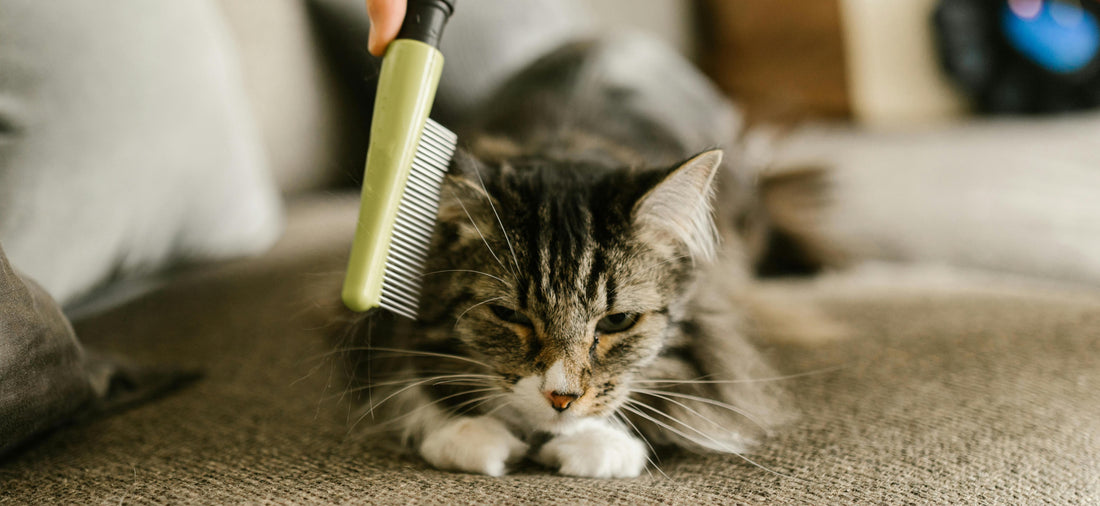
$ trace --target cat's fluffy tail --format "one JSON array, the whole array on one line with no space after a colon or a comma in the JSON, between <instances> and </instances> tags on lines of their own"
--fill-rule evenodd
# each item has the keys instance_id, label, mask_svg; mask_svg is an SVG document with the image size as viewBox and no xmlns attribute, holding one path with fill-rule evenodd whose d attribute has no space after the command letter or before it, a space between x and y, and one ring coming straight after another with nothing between
<instances>
[{"instance_id":1,"label":"cat's fluffy tail","mask_svg":"<svg viewBox=\"0 0 1100 506\"><path fill-rule=\"evenodd\" d=\"M805 184L808 174L798 171L778 172L778 187L763 181L765 206L777 229L791 233L799 250L822 265L832 264L831 253L843 250L850 261L874 260L974 268L1064 280L1092 285L1100 284L1100 205L1094 190L1100 187L1100 151L1095 150L1095 140L1100 131L1100 115L1091 114L1060 118L975 122L918 131L881 132L832 127L803 128L777 142L769 164L780 168L815 163L827 168L816 176L825 186L825 201L816 201L816 184Z\"/></svg>"},{"instance_id":2,"label":"cat's fluffy tail","mask_svg":"<svg viewBox=\"0 0 1100 506\"><path fill-rule=\"evenodd\" d=\"M763 172L758 181L756 220L758 221L753 258L755 273L762 277L813 274L827 268L844 266L848 261L848 257L839 244L826 234L821 220L831 204L832 192L826 168L812 166L802 166Z\"/></svg>"}]
</instances>

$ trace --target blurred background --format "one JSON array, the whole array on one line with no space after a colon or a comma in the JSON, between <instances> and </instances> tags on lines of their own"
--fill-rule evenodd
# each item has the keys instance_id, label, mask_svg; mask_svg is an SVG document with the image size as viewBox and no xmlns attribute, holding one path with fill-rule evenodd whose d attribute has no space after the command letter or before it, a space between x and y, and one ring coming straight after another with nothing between
<instances>
[{"instance_id":1,"label":"blurred background","mask_svg":"<svg viewBox=\"0 0 1100 506\"><path fill-rule=\"evenodd\" d=\"M446 125L471 115L505 78L554 48L579 38L642 34L606 62L610 76L641 95L660 121L706 131L737 146L741 170L772 174L812 167L826 170L830 192L828 206L807 208L799 218L858 262L885 261L983 269L1084 284L1100 284L1100 150L1100 118L1092 109L1099 101L1100 2L1093 0L463 0L442 39L447 62L433 114ZM364 50L369 26L363 0L199 0L185 3L115 0L93 9L79 1L0 0L0 239L9 258L67 305L111 281L160 270L166 266L263 252L278 238L286 202L313 193L353 188L361 178L377 61ZM683 103L705 104L688 113Z\"/></svg>"},{"instance_id":2,"label":"blurred background","mask_svg":"<svg viewBox=\"0 0 1100 506\"><path fill-rule=\"evenodd\" d=\"M524 31L507 41L518 48L487 50L485 57L512 65L568 33L640 32L655 36L697 65L741 107L750 125L769 124L791 125L808 120L837 120L865 127L901 129L957 122L977 114L1049 114L1093 108L1100 99L1096 77L1100 44L1100 3L1093 0L906 0L879 2L872 0L604 0L585 2L565 1L530 2L537 14L550 14L534 22L519 22ZM340 102L324 51L328 37L334 11L361 18L361 14L349 12L359 3L337 0L267 3L250 0L220 0L235 37L245 54L246 83L259 101L278 100L284 114L303 113L305 122ZM286 154L301 152L302 135L283 135ZM459 10L455 24L471 16L472 7ZM332 142L340 136L316 135L314 142ZM280 113L272 108L259 107L260 115ZM493 10L496 4L483 2L478 9ZM304 65L313 72L286 72ZM524 7L512 7L507 14L524 13ZM338 43L351 46L355 40L342 38Z\"/></svg>"},{"instance_id":3,"label":"blurred background","mask_svg":"<svg viewBox=\"0 0 1100 506\"><path fill-rule=\"evenodd\" d=\"M738 1L704 0L696 2L644 0L636 2L602 1L587 4L594 14L613 27L631 27L657 34L695 62L745 109L751 122L792 122L809 118L834 118L876 127L892 127L957 120L967 114L1035 114L1067 112L1095 107L1100 96L1096 78L1100 48L1100 3L1093 0L905 0L882 2L872 0L772 1L746 0Z\"/></svg>"},{"instance_id":4,"label":"blurred background","mask_svg":"<svg viewBox=\"0 0 1100 506\"><path fill-rule=\"evenodd\" d=\"M827 169L832 186L829 207L808 218L862 263L895 262L1015 274L1093 286L1100 282L1100 158L1094 145L1100 136L1100 118L1093 110L1100 99L1100 3L1093 0L766 0L664 2L657 0L614 6L621 2L590 2L591 7L610 25L630 24L658 34L694 62L743 110L747 127L745 139L752 160L772 172L810 165Z\"/></svg>"}]
</instances>

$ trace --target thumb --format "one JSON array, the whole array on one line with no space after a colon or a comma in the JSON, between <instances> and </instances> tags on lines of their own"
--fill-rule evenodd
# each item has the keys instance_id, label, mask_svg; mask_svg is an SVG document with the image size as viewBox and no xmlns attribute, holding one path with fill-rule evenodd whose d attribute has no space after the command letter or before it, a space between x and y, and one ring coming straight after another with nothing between
<instances>
[{"instance_id":1,"label":"thumb","mask_svg":"<svg viewBox=\"0 0 1100 506\"><path fill-rule=\"evenodd\" d=\"M366 5L371 24L368 43L368 51L375 56L381 56L390 42L395 39L400 28L406 11L406 0L367 0Z\"/></svg>"}]
</instances>

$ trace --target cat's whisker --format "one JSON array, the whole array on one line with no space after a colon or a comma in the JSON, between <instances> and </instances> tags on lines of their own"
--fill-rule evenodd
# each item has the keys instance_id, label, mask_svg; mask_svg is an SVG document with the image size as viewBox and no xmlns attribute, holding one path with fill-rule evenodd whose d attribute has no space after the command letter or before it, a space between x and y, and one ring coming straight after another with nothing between
<instances>
[{"instance_id":1,"label":"cat's whisker","mask_svg":"<svg viewBox=\"0 0 1100 506\"><path fill-rule=\"evenodd\" d=\"M442 353L369 346L362 347L349 347L339 348L329 353L344 353L352 351L360 351L390 353L398 355L432 357L456 360L477 365L489 369L493 369L489 364L467 357ZM369 384L366 388L368 395L368 413L372 416L375 407L380 405L401 392L416 385L415 384L406 387L377 403L373 399L374 389ZM348 394L365 388L351 389L345 388L340 397L341 401ZM471 375L466 377L469 382L478 378ZM491 376L483 375L482 379L497 379ZM430 377L427 381L431 381Z\"/></svg>"},{"instance_id":2,"label":"cat's whisker","mask_svg":"<svg viewBox=\"0 0 1100 506\"><path fill-rule=\"evenodd\" d=\"M372 383L370 386L374 387L394 385L409 381L414 381L423 379L428 380L462 380L466 381L481 380L499 380L499 377L485 374L467 373L452 373L433 376L416 376L408 377L404 380L400 380L380 383ZM428 372L426 371L416 371L419 373Z\"/></svg>"},{"instance_id":3,"label":"cat's whisker","mask_svg":"<svg viewBox=\"0 0 1100 506\"><path fill-rule=\"evenodd\" d=\"M367 331L367 342L369 347L372 340L375 322L375 320L368 320L365 322ZM369 358L369 354L368 353L367 372L367 376L368 384L371 380L371 376L373 365ZM367 395L369 404L373 406L373 390L368 390ZM355 367L357 369L362 359L361 355L360 357L356 357L356 362ZM343 395L340 400L343 401Z\"/></svg>"},{"instance_id":4,"label":"cat's whisker","mask_svg":"<svg viewBox=\"0 0 1100 506\"><path fill-rule=\"evenodd\" d=\"M362 409L363 414L356 418L349 429L349 432L355 428L361 421L369 415L374 420L374 409L383 405L388 400L394 396L404 392L410 388L418 386L416 385L410 385L403 388L379 401L376 405L373 400L368 400L366 406ZM485 392L489 390L497 388L492 385L470 384L472 385L458 385L461 386L475 386L484 388L475 390L475 392ZM384 425L390 421L385 421L380 424ZM373 392L373 389L367 389L367 392ZM455 394L456 395L462 395L465 393ZM428 403L432 405L437 403ZM419 410L419 407L414 410ZM379 426L379 423L374 424ZM403 416L397 418L404 418Z\"/></svg>"},{"instance_id":5,"label":"cat's whisker","mask_svg":"<svg viewBox=\"0 0 1100 506\"><path fill-rule=\"evenodd\" d=\"M504 299L504 296L498 296L483 301L473 305L469 307L465 310L456 318L454 326L456 329L463 316L471 310L482 305L499 300Z\"/></svg>"},{"instance_id":6,"label":"cat's whisker","mask_svg":"<svg viewBox=\"0 0 1100 506\"><path fill-rule=\"evenodd\" d=\"M486 416L490 416L492 415L496 412L502 409L511 405L513 401L508 401L493 408L484 414Z\"/></svg>"},{"instance_id":7,"label":"cat's whisker","mask_svg":"<svg viewBox=\"0 0 1100 506\"><path fill-rule=\"evenodd\" d=\"M663 390L660 391L647 389L636 388L631 391L642 394L662 398L671 402L675 402L665 396L696 401L725 409L742 416L756 425L770 435L770 429L762 422L758 418L744 410L730 404L704 397ZM722 424L715 424L720 427Z\"/></svg>"},{"instance_id":8,"label":"cat's whisker","mask_svg":"<svg viewBox=\"0 0 1100 506\"><path fill-rule=\"evenodd\" d=\"M344 393L353 393L369 389L392 386L407 385L413 382L422 380L431 385L459 385L466 383L475 386L487 386L492 384L487 378L473 377L466 375L447 375L449 376L423 377L416 377L399 380L377 383L373 383L348 389Z\"/></svg>"},{"instance_id":9,"label":"cat's whisker","mask_svg":"<svg viewBox=\"0 0 1100 506\"><path fill-rule=\"evenodd\" d=\"M508 284L505 280L499 277L480 271L469 269L447 269L443 270L439 270L423 274L418 278L422 278L431 275L447 273L471 273L486 276L498 281L507 286Z\"/></svg>"},{"instance_id":10,"label":"cat's whisker","mask_svg":"<svg viewBox=\"0 0 1100 506\"><path fill-rule=\"evenodd\" d=\"M679 406L705 421L720 429L724 428L723 424L714 421L688 405L675 399L671 396L664 395L664 393L660 394L653 391L641 389L632 390L641 394L659 398L665 401ZM766 436L771 437L773 432L766 426L738 411L737 414L744 416L764 431Z\"/></svg>"},{"instance_id":11,"label":"cat's whisker","mask_svg":"<svg viewBox=\"0 0 1100 506\"><path fill-rule=\"evenodd\" d=\"M634 400L629 400L623 405L623 409L628 410L673 433L682 437L691 442L704 447L722 451L728 453L739 454L730 443L721 441L707 434L687 423L652 406L642 402ZM683 432L634 408L635 406L647 409L668 419L699 435L707 441L701 441L694 436ZM708 440L710 444L706 444Z\"/></svg>"},{"instance_id":12,"label":"cat's whisker","mask_svg":"<svg viewBox=\"0 0 1100 506\"><path fill-rule=\"evenodd\" d=\"M412 410L395 417L379 422L372 422L370 427L373 429L383 428L389 425L398 423L405 419L414 415L422 410L443 402L451 398L465 395L469 395L493 390L493 388L482 388L456 393L418 406ZM350 429L352 429L367 416L373 416L369 410L365 410L356 420Z\"/></svg>"},{"instance_id":13,"label":"cat's whisker","mask_svg":"<svg viewBox=\"0 0 1100 506\"><path fill-rule=\"evenodd\" d=\"M496 386L487 386L484 388L473 389L451 394L446 396L418 406L412 410L399 416L390 419L383 422L373 424L372 427L383 427L389 424L396 423L422 410L450 399L456 397L490 391L499 390ZM353 425L352 429L364 418L369 415L373 416L373 407L364 411Z\"/></svg>"},{"instance_id":14,"label":"cat's whisker","mask_svg":"<svg viewBox=\"0 0 1100 506\"><path fill-rule=\"evenodd\" d=\"M364 346L352 347L340 348L321 355L318 358L335 354L357 351L377 352L398 354L402 354L412 356L419 356L443 358L452 359L472 363L490 369L494 368L488 364L468 357L450 354L393 348Z\"/></svg>"},{"instance_id":15,"label":"cat's whisker","mask_svg":"<svg viewBox=\"0 0 1100 506\"><path fill-rule=\"evenodd\" d=\"M315 365L313 365L306 374L292 381L289 386L293 387L299 383L311 377L322 367L327 363L327 362L318 360Z\"/></svg>"},{"instance_id":16,"label":"cat's whisker","mask_svg":"<svg viewBox=\"0 0 1100 506\"><path fill-rule=\"evenodd\" d=\"M622 408L636 415L648 420L653 423L696 444L703 446L699 441L677 429L646 414L625 404ZM628 401L628 404L647 408L666 417L679 423L718 444L720 448L728 448L726 444L722 443L675 418L648 405L634 401ZM798 478L778 472L754 461L740 452L729 449L723 451L734 455L748 463L763 470L778 476L804 481Z\"/></svg>"},{"instance_id":17,"label":"cat's whisker","mask_svg":"<svg viewBox=\"0 0 1100 506\"><path fill-rule=\"evenodd\" d=\"M655 379L635 380L635 383L644 384L676 385L687 384L736 384L755 383L790 380L804 377L829 373L846 368L849 365L840 365L836 366L787 375L761 378L751 378L731 380L710 380L694 379L688 380L666 379ZM699 377L704 378L711 375Z\"/></svg>"},{"instance_id":18,"label":"cat's whisker","mask_svg":"<svg viewBox=\"0 0 1100 506\"><path fill-rule=\"evenodd\" d=\"M421 369L417 368L414 373L419 375L426 374L435 374L439 375L456 374L464 374L487 379L500 380L500 375L472 373L461 370L439 370ZM408 378L411 374L409 370L402 370L389 373L375 375L374 378L384 379L386 378L403 377ZM425 378L429 376L419 376Z\"/></svg>"},{"instance_id":19,"label":"cat's whisker","mask_svg":"<svg viewBox=\"0 0 1100 506\"><path fill-rule=\"evenodd\" d=\"M499 214L496 209L493 200L490 196L480 173L476 160L473 166L477 177L488 202L496 218L497 222L509 248L514 266L513 277L518 279L518 274L521 270L518 264L518 260L514 249L503 224Z\"/></svg>"},{"instance_id":20,"label":"cat's whisker","mask_svg":"<svg viewBox=\"0 0 1100 506\"><path fill-rule=\"evenodd\" d=\"M408 390L419 386L425 383L432 382L431 378L419 381L418 381L402 388L396 391L377 403L370 403L368 413L373 417L374 409L382 405L387 401L396 396Z\"/></svg>"},{"instance_id":21,"label":"cat's whisker","mask_svg":"<svg viewBox=\"0 0 1100 506\"><path fill-rule=\"evenodd\" d=\"M426 382L420 384L428 386L444 385L469 386L493 386L496 384L486 379L475 377L467 377L455 376L452 378L425 378ZM419 377L392 382L378 383L357 387L355 389L378 388L389 386L394 386L407 385L411 382L421 381Z\"/></svg>"},{"instance_id":22,"label":"cat's whisker","mask_svg":"<svg viewBox=\"0 0 1100 506\"><path fill-rule=\"evenodd\" d=\"M346 343L351 341L359 326L357 321L355 325L349 325L336 342L336 347L331 351L317 355L301 359L301 363L307 363L311 361L316 361L319 367L324 364L327 359L344 351L343 347ZM347 389L354 383L354 376L346 374L345 387L338 396L341 402L347 393ZM335 367L329 369L329 376L323 391L328 392L331 387L332 377L333 371ZM347 363L344 364L345 371L357 369L361 361L361 357L356 357L354 365L349 368ZM366 328L367 342L369 342L373 327L368 320ZM318 402L318 412L322 403L331 398L322 396ZM316 369L315 367L307 376L299 379L300 381L313 374ZM370 369L368 364L367 378L370 379Z\"/></svg>"},{"instance_id":23,"label":"cat's whisker","mask_svg":"<svg viewBox=\"0 0 1100 506\"><path fill-rule=\"evenodd\" d=\"M480 392L478 391L469 391L456 394L421 405L409 412L392 419L387 420L383 422L372 424L367 432L376 432L392 430L390 427L403 421L407 418L414 416L422 410L429 408L445 401L453 397L471 394ZM503 394L493 394L479 397L472 400L476 401L496 398Z\"/></svg>"},{"instance_id":24,"label":"cat's whisker","mask_svg":"<svg viewBox=\"0 0 1100 506\"><path fill-rule=\"evenodd\" d=\"M453 196L465 213L477 233L492 256L502 268L511 272L511 269L504 264L492 249L487 240L479 228L461 199L451 190L452 197ZM513 273L513 277L515 277L516 273Z\"/></svg>"},{"instance_id":25,"label":"cat's whisker","mask_svg":"<svg viewBox=\"0 0 1100 506\"><path fill-rule=\"evenodd\" d=\"M463 416L468 413L479 408L483 404L492 400L500 398L508 395L508 392L501 392L496 394L484 396L478 398L465 401L455 406L451 411L454 416ZM471 404L474 404L460 412L457 410Z\"/></svg>"},{"instance_id":26,"label":"cat's whisker","mask_svg":"<svg viewBox=\"0 0 1100 506\"><path fill-rule=\"evenodd\" d=\"M486 388L469 390L449 395L418 406L414 409L397 417L372 425L372 429L380 429L390 424L397 423L409 417L414 415L424 409L431 407L455 397L497 390L497 388L493 387L491 388ZM354 425L358 424L362 419L370 413L368 412L360 416L352 427L354 430ZM492 398L495 395L480 396L476 399Z\"/></svg>"}]
</instances>

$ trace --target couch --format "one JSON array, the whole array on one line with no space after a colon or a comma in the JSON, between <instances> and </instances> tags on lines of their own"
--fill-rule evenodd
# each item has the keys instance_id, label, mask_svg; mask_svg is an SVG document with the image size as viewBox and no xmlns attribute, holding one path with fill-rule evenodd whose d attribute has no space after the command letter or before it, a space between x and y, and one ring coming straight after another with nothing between
<instances>
[{"instance_id":1,"label":"couch","mask_svg":"<svg viewBox=\"0 0 1100 506\"><path fill-rule=\"evenodd\" d=\"M332 333L340 330L330 302L337 290L357 208L353 193L302 197L289 203L287 233L263 257L195 269L148 295L75 324L86 344L148 363L170 363L203 369L203 379L162 399L56 431L0 468L0 501L16 504L99 503L581 503L952 504L1017 503L1087 504L1100 500L1100 405L1095 394L1100 382L1100 294L998 275L890 266L869 267L812 280L771 281L765 288L769 296L799 304L814 302L847 329L814 337L774 336L767 351L783 373L802 417L745 459L726 455L662 454L657 467L635 480L569 479L532 466L500 478L438 471L379 442L356 438L351 408L340 401L341 379L326 358Z\"/></svg>"},{"instance_id":2,"label":"couch","mask_svg":"<svg viewBox=\"0 0 1100 506\"><path fill-rule=\"evenodd\" d=\"M335 304L356 215L356 190L338 185L359 162L354 141L338 149L288 134L280 114L260 106L280 102L276 87L257 89L253 80L253 107L267 112L265 138L279 163L305 165L324 160L322 176L303 176L296 165L276 174L285 199L285 231L272 248L253 258L208 262L173 271L152 287L74 316L75 332L87 347L135 362L201 371L201 378L153 400L86 417L50 431L0 463L0 504L100 503L458 503L827 504L850 503L956 504L1017 503L1086 504L1100 501L1100 292L1091 284L984 269L975 261L929 265L896 256L842 270L813 277L760 281L758 289L778 303L815 308L836 325L832 328L768 334L764 350L779 370L801 416L746 457L665 451L648 471L637 479L599 480L562 477L530 464L499 478L439 471L385 443L357 435L355 410L343 394L344 383L332 359L332 337L342 332L348 315ZM268 13L290 25L306 11L289 8ZM823 144L839 147L859 133ZM336 108L327 110L345 122L349 114ZM279 138L315 143L293 147ZM845 222L850 237L855 217Z\"/></svg>"}]
</instances>

